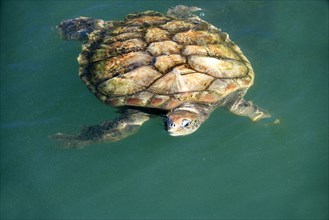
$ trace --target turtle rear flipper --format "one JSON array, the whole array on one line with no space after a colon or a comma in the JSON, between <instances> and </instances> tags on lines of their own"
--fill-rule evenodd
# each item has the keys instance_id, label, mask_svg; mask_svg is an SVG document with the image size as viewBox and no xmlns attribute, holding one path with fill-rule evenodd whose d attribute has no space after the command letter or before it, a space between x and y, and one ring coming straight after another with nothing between
<instances>
[{"instance_id":1,"label":"turtle rear flipper","mask_svg":"<svg viewBox=\"0 0 329 220\"><path fill-rule=\"evenodd\" d=\"M69 135L60 133L50 136L50 138L58 141L62 142L63 146L67 148L73 147L80 148L85 145L104 142L113 142L118 141L137 132L144 122L146 122L150 117L148 114L138 111L131 110L126 112L117 118L112 120L106 121L99 125L90 126L85 128L81 130L79 134L75 135Z\"/></svg>"},{"instance_id":2,"label":"turtle rear flipper","mask_svg":"<svg viewBox=\"0 0 329 220\"><path fill-rule=\"evenodd\" d=\"M86 17L81 17L77 18L65 20L64 20L57 26L56 27L59 31L60 36L65 40L76 40L83 41L87 39L89 33L93 32L94 30L98 30L103 28L104 26L104 21L99 19L93 19Z\"/></svg>"}]
</instances>

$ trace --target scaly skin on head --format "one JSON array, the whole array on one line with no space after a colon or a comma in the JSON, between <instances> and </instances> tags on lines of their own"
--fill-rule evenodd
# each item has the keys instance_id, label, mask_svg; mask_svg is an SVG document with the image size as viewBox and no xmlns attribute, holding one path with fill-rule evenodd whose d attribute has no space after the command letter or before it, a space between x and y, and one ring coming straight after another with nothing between
<instances>
[{"instance_id":1,"label":"scaly skin on head","mask_svg":"<svg viewBox=\"0 0 329 220\"><path fill-rule=\"evenodd\" d=\"M188 135L196 131L205 120L209 117L210 113L214 110L214 106L197 103L184 103L171 111L167 114L166 127L168 133L172 136L181 136Z\"/></svg>"}]
</instances>

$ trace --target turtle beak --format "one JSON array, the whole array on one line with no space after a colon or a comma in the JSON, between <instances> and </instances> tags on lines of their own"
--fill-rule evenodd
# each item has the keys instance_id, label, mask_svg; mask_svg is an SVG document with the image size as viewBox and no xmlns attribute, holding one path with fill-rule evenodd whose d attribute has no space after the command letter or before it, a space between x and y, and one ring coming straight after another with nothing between
<instances>
[{"instance_id":1,"label":"turtle beak","mask_svg":"<svg viewBox=\"0 0 329 220\"><path fill-rule=\"evenodd\" d=\"M180 132L181 130L181 129L173 120L168 117L167 118L165 124L166 128L166 132L167 131L169 135L174 136L178 136L185 135Z\"/></svg>"},{"instance_id":2,"label":"turtle beak","mask_svg":"<svg viewBox=\"0 0 329 220\"><path fill-rule=\"evenodd\" d=\"M167 116L164 120L165 131L166 130L170 135L174 135L172 133L174 129L176 126L174 122L168 117Z\"/></svg>"}]
</instances>

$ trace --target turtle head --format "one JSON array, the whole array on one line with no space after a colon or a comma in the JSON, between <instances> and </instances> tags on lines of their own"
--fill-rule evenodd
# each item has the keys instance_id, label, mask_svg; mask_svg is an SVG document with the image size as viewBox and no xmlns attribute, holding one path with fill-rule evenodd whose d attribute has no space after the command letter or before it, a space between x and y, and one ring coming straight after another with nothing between
<instances>
[{"instance_id":1,"label":"turtle head","mask_svg":"<svg viewBox=\"0 0 329 220\"><path fill-rule=\"evenodd\" d=\"M176 108L169 112L166 117L165 126L168 133L172 136L181 136L188 135L196 131L204 121L208 118L212 108L208 108L210 107L198 104L184 104L186 105L176 107Z\"/></svg>"},{"instance_id":2,"label":"turtle head","mask_svg":"<svg viewBox=\"0 0 329 220\"><path fill-rule=\"evenodd\" d=\"M179 136L188 135L194 132L198 129L202 122L201 123L199 119L197 113L184 110L181 110L177 111L173 111L167 115L166 124L166 128L168 132L171 136Z\"/></svg>"}]
</instances>

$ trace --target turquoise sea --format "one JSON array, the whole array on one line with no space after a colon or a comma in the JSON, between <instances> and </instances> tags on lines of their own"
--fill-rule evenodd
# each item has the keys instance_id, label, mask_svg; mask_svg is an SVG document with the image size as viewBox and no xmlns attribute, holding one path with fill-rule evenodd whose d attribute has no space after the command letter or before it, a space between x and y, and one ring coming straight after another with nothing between
<instances>
[{"instance_id":1,"label":"turquoise sea","mask_svg":"<svg viewBox=\"0 0 329 220\"><path fill-rule=\"evenodd\" d=\"M1 194L0 219L183 219L328 219L328 1L214 1L172 1L13 1L1 1ZM167 8L180 4L203 7L202 18L227 32L252 63L256 74L255 83L245 96L269 111L281 123L273 124L271 120L254 123L248 119L234 115L223 109L217 109L210 118L195 134L184 137L171 137L164 132L161 118L148 121L137 134L119 142L98 144L81 149L60 149L48 136L57 132L74 133L84 126L100 123L117 115L114 109L99 102L79 80L77 58L81 48L80 42L67 42L60 40L54 28L61 20L81 16L121 21L127 13L138 11L155 10L166 13Z\"/></svg>"}]
</instances>

